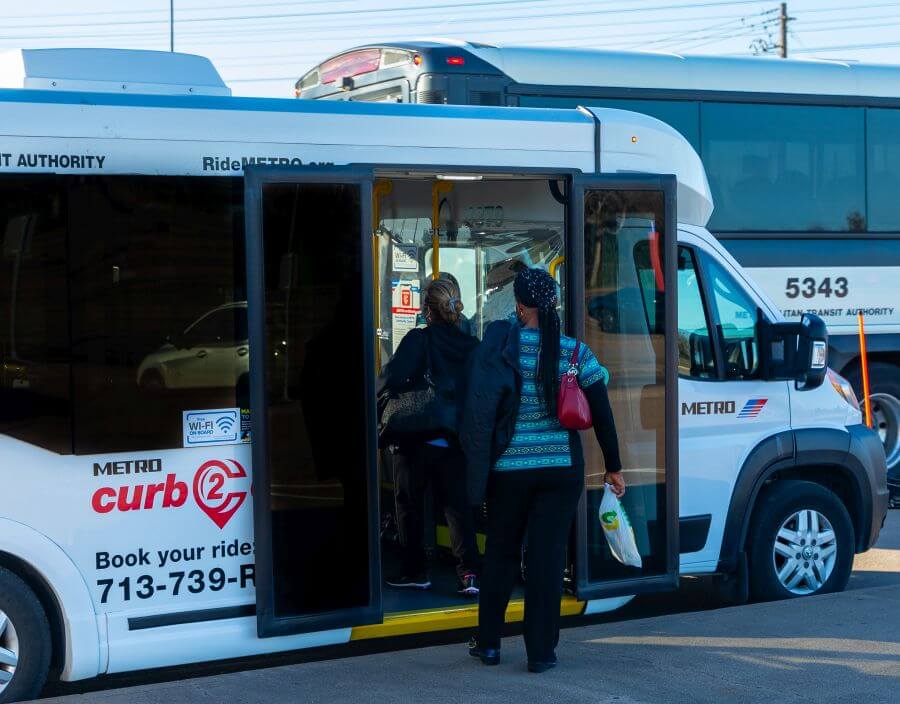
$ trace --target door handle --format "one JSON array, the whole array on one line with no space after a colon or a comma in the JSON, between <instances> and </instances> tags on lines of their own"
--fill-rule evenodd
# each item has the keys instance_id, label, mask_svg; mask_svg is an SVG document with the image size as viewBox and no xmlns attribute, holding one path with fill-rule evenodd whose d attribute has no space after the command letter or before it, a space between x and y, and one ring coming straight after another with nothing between
<instances>
[{"instance_id":1,"label":"door handle","mask_svg":"<svg viewBox=\"0 0 900 704\"><path fill-rule=\"evenodd\" d=\"M241 347L237 349L237 353L239 356L243 356L247 355L249 351L247 347Z\"/></svg>"},{"instance_id":2,"label":"door handle","mask_svg":"<svg viewBox=\"0 0 900 704\"><path fill-rule=\"evenodd\" d=\"M201 350L196 353L196 357L201 358L205 358L208 354L209 353L205 350Z\"/></svg>"}]
</instances>

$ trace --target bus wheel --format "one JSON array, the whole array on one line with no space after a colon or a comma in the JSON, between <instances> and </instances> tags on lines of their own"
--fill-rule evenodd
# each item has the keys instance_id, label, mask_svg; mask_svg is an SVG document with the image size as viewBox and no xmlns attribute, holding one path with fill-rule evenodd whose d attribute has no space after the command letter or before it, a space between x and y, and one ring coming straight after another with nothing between
<instances>
[{"instance_id":1,"label":"bus wheel","mask_svg":"<svg viewBox=\"0 0 900 704\"><path fill-rule=\"evenodd\" d=\"M34 699L39 696L47 678L51 657L52 643L48 619L38 599L26 583L13 573L0 566L0 703Z\"/></svg>"},{"instance_id":2,"label":"bus wheel","mask_svg":"<svg viewBox=\"0 0 900 704\"><path fill-rule=\"evenodd\" d=\"M870 389L870 399L872 410L873 429L878 433L884 446L888 469L891 470L900 466L900 368L891 364L877 362L869 365ZM853 387L857 392L857 396L862 400L862 379L860 371L855 370L848 373L847 377Z\"/></svg>"},{"instance_id":3,"label":"bus wheel","mask_svg":"<svg viewBox=\"0 0 900 704\"><path fill-rule=\"evenodd\" d=\"M842 591L849 580L854 554L854 531L847 509L835 494L821 485L804 481L783 480L774 482L761 496L752 518L747 547L750 563L750 590L754 599L763 601Z\"/></svg>"}]
</instances>

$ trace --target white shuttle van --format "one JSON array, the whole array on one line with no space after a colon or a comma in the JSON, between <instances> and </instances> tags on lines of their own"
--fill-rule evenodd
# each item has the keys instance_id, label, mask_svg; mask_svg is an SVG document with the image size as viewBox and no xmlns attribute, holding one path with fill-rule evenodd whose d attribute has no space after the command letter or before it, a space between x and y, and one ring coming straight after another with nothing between
<instances>
[{"instance_id":1,"label":"white shuttle van","mask_svg":"<svg viewBox=\"0 0 900 704\"><path fill-rule=\"evenodd\" d=\"M622 566L608 550L598 516L603 459L586 437L586 488L572 536L563 614L588 614L615 609L636 594L676 589L680 575L719 574L757 598L788 597L844 589L855 554L873 545L886 512L885 459L878 437L863 426L852 389L826 366L827 333L815 316L790 324L704 227L714 207L701 162L684 137L654 118L624 111L359 104L232 98L208 60L176 54L98 50L27 50L0 60L0 307L0 702L35 696L49 675L71 680L124 671L346 643L354 640L473 626L478 606L454 590L452 569L441 559L447 532L439 517L427 526L433 588L414 593L383 587L382 574L398 561L389 453L377 451L373 380L406 332L418 325L421 285L438 271L457 278L473 334L512 311L511 282L521 266L544 266L558 278L566 329L584 340L610 372L610 389L629 489L625 499L643 566ZM517 593L507 618L522 619L522 603Z\"/></svg>"}]
</instances>

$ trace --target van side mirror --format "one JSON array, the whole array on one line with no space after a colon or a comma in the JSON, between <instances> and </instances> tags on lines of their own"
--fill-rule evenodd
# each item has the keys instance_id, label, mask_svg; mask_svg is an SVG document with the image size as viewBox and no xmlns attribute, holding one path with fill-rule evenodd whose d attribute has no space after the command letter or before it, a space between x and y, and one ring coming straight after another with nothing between
<instances>
[{"instance_id":1,"label":"van side mirror","mask_svg":"<svg viewBox=\"0 0 900 704\"><path fill-rule=\"evenodd\" d=\"M811 390L820 386L825 380L827 369L828 334L826 324L819 316L812 314L804 314L799 322L770 323L759 310L757 324L760 343L760 360L761 378L768 380L794 380L798 390Z\"/></svg>"}]
</instances>

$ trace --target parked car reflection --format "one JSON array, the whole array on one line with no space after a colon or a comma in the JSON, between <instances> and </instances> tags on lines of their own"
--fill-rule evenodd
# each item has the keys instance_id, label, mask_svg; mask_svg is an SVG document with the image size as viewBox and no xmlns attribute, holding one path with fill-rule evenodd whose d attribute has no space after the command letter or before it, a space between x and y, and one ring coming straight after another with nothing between
<instances>
[{"instance_id":1,"label":"parked car reflection","mask_svg":"<svg viewBox=\"0 0 900 704\"><path fill-rule=\"evenodd\" d=\"M247 302L241 301L221 305L209 311L196 320L179 335L169 337L163 345L143 359L137 370L137 381L140 387L147 390L235 387L249 372L249 360Z\"/></svg>"}]
</instances>

